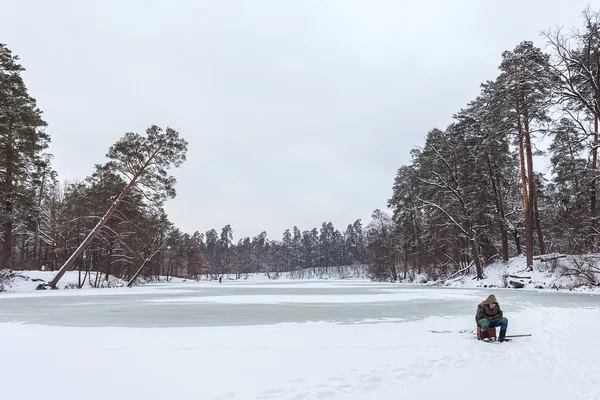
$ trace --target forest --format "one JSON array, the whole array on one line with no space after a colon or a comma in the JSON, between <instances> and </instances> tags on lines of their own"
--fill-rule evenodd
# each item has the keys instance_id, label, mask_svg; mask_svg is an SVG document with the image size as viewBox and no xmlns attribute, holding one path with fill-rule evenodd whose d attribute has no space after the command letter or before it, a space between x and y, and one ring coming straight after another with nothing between
<instances>
[{"instance_id":1,"label":"forest","mask_svg":"<svg viewBox=\"0 0 600 400\"><path fill-rule=\"evenodd\" d=\"M498 75L481 84L479 95L454 114L452 124L423 132L424 145L411 151L409 163L399 167L390 191L389 212L375 209L365 227L361 220L349 221L346 228L336 229L330 221L305 232L294 226L272 239L264 232L234 241L234 232L230 224L203 232L183 232L170 221L163 205L176 196L176 168L185 162L188 144L182 134L170 128L150 125L144 134L128 132L106 150L106 162L94 165L93 174L78 182L62 182L52 166L53 155L47 150L53 133L22 77L24 67L8 44L0 44L0 266L14 270L47 268L53 271L75 269L108 280L110 275L129 280L137 276L148 280L167 275L194 279L215 279L229 273L237 278L250 273L265 273L274 278L283 273L300 278L308 274L342 274L350 267L363 268L372 279L395 281L423 274L432 279L444 278L462 269L470 269L481 279L484 265L523 254L531 268L534 256L549 253L584 254L599 252L600 226L598 219L598 119L600 115L600 13L587 7L581 14L580 28L547 30L540 35L541 48L526 40L499 55ZM535 171L540 159L550 164L550 175Z\"/></svg>"}]
</instances>

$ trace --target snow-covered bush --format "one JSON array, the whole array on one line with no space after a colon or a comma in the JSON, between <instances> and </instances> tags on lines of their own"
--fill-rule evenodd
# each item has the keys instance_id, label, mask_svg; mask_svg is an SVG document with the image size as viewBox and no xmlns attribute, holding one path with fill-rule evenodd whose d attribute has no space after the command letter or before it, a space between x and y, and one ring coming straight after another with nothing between
<instances>
[{"instance_id":1,"label":"snow-covered bush","mask_svg":"<svg viewBox=\"0 0 600 400\"><path fill-rule=\"evenodd\" d=\"M569 278L572 282L569 288L575 288L583 286L600 286L600 258L596 255L583 255L581 256L576 256L568 257L565 262L561 262L560 273L563 276Z\"/></svg>"},{"instance_id":2,"label":"snow-covered bush","mask_svg":"<svg viewBox=\"0 0 600 400\"><path fill-rule=\"evenodd\" d=\"M0 292L1 292L7 289L6 288L10 283L11 275L11 271L8 269L2 269L4 270L0 270Z\"/></svg>"}]
</instances>

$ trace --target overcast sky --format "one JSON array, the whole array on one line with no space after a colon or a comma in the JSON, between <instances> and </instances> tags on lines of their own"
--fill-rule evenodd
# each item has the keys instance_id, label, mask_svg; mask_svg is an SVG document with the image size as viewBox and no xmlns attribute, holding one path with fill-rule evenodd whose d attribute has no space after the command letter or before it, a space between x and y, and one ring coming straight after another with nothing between
<instances>
[{"instance_id":1,"label":"overcast sky","mask_svg":"<svg viewBox=\"0 0 600 400\"><path fill-rule=\"evenodd\" d=\"M543 46L539 31L559 25L569 28L580 25L579 14L588 3L598 10L600 1L558 0L314 1L95 0L20 0L1 4L0 40L21 57L27 86L44 113L52 140L51 150L61 180L83 179L92 172L93 164L104 162L108 148L127 131L143 132L152 124L175 129L189 142L188 161L175 172L178 196L166 205L170 218L183 232L205 231L231 224L235 240L265 231L270 239L280 239L283 231L296 225L303 231L330 221L340 231L360 217L366 225L374 208L385 209L397 169L408 162L410 149L423 144L426 133L434 127L445 128L453 114L476 96L481 82L496 77L502 51L512 49L524 39Z\"/></svg>"}]
</instances>

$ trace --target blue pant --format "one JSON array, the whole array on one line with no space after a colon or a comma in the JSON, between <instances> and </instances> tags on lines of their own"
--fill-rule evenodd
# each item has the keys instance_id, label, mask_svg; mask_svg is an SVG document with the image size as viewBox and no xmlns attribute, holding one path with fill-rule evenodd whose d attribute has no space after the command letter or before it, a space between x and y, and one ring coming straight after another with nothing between
<instances>
[{"instance_id":1,"label":"blue pant","mask_svg":"<svg viewBox=\"0 0 600 400\"><path fill-rule=\"evenodd\" d=\"M481 319L477 322L478 326L482 329L483 337L489 337L489 327L500 327L500 337L504 337L506 333L508 325L508 320L504 317L499 319L491 320L485 318Z\"/></svg>"}]
</instances>

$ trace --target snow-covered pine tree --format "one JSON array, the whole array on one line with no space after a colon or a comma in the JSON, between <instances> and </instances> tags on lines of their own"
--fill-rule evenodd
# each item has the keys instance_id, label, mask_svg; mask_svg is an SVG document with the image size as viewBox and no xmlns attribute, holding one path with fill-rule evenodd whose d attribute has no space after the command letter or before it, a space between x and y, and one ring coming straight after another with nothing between
<instances>
[{"instance_id":1,"label":"snow-covered pine tree","mask_svg":"<svg viewBox=\"0 0 600 400\"><path fill-rule=\"evenodd\" d=\"M455 115L457 122L457 127L470 135L475 140L469 151L468 157L472 163L486 173L480 177L482 184L472 188L479 194L479 204L484 209L481 215L489 217L479 222L483 233L492 248L483 251L486 259L495 257L498 252L495 248L499 247L502 259L508 262L509 254L509 247L508 234L509 230L515 231L518 221L508 217L507 208L511 196L514 191L515 178L518 174L518 161L510 148L509 135L511 131L511 125L506 119L502 118L501 101L499 101L497 86L492 82L483 83L480 95L465 108ZM493 242L499 232L500 238L500 246ZM516 244L518 254L520 248L519 243ZM514 239L518 241L518 235ZM488 218L493 215L493 219Z\"/></svg>"},{"instance_id":2,"label":"snow-covered pine tree","mask_svg":"<svg viewBox=\"0 0 600 400\"><path fill-rule=\"evenodd\" d=\"M293 230L292 244L291 255L291 260L292 266L294 270L303 268L302 261L302 234L298 227L294 225Z\"/></svg>"},{"instance_id":3,"label":"snow-covered pine tree","mask_svg":"<svg viewBox=\"0 0 600 400\"><path fill-rule=\"evenodd\" d=\"M526 234L526 253L527 265L531 269L533 265L534 225L537 231L540 253L545 254L545 246L540 221L534 217L537 215L535 195L536 196L533 165L533 151L532 140L534 133L544 130L550 121L548 111L551 104L551 82L555 79L549 63L549 56L536 47L529 41L523 41L512 51L505 51L500 66L502 72L497 81L498 91L505 101L503 106L508 119L512 121L516 135L521 165L522 187Z\"/></svg>"},{"instance_id":4,"label":"snow-covered pine tree","mask_svg":"<svg viewBox=\"0 0 600 400\"><path fill-rule=\"evenodd\" d=\"M370 271L371 278L377 280L394 282L398 280L398 275L397 271L399 256L398 242L396 238L393 220L390 215L376 208L371 217L372 219L367 228L367 236Z\"/></svg>"},{"instance_id":5,"label":"snow-covered pine tree","mask_svg":"<svg viewBox=\"0 0 600 400\"><path fill-rule=\"evenodd\" d=\"M292 235L289 229L286 229L283 235L282 240L282 261L283 261L282 265L285 272L289 272L292 268L292 248L293 244L292 239Z\"/></svg>"},{"instance_id":6,"label":"snow-covered pine tree","mask_svg":"<svg viewBox=\"0 0 600 400\"><path fill-rule=\"evenodd\" d=\"M552 216L553 222L550 228L553 235L557 250L567 252L572 251L579 252L593 251L593 237L597 234L591 229L590 220L589 197L590 183L593 179L593 171L590 167L590 160L585 159L588 153L585 145L587 133L570 118L560 118L560 120L552 130L553 140L549 148L553 177L553 183L550 188L552 195Z\"/></svg>"},{"instance_id":7,"label":"snow-covered pine tree","mask_svg":"<svg viewBox=\"0 0 600 400\"><path fill-rule=\"evenodd\" d=\"M420 274L425 262L425 255L422 232L423 222L422 203L418 201L417 196L419 192L419 187L421 183L419 179L418 161L420 152L417 149L410 152L412 156L411 164L400 167L397 172L392 189L392 196L388 201L388 206L393 210L393 218L397 229L399 229L404 240L402 247L405 253L404 257L405 267L405 277L408 270L408 264L412 265L416 270Z\"/></svg>"},{"instance_id":8,"label":"snow-covered pine tree","mask_svg":"<svg viewBox=\"0 0 600 400\"><path fill-rule=\"evenodd\" d=\"M221 255L221 268L220 275L228 272L232 262L232 251L233 235L233 231L231 225L227 224L222 230L219 241L219 251Z\"/></svg>"},{"instance_id":9,"label":"snow-covered pine tree","mask_svg":"<svg viewBox=\"0 0 600 400\"><path fill-rule=\"evenodd\" d=\"M15 218L16 213L26 208L31 208L34 203L37 189L41 185L37 174L40 165L44 162L43 152L48 146L51 137L43 131L46 123L42 118L42 111L37 107L36 100L29 94L21 75L25 69L18 63L19 57L13 54L6 44L0 43L0 203L0 218L2 229L2 250L0 256L0 265L11 268L15 265L13 257Z\"/></svg>"}]
</instances>

